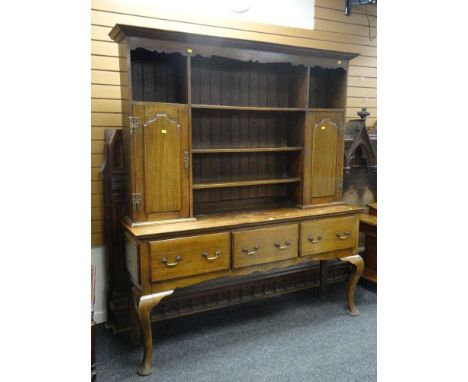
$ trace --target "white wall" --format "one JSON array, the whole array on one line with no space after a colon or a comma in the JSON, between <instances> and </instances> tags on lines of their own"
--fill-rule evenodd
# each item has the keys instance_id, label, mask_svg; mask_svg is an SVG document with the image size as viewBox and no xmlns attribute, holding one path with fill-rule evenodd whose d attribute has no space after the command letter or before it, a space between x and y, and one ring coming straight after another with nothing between
<instances>
[{"instance_id":1,"label":"white wall","mask_svg":"<svg viewBox=\"0 0 468 382\"><path fill-rule=\"evenodd\" d=\"M104 247L95 247L91 249L91 263L96 266L96 289L94 313L94 319L96 323L101 323L106 321L106 296L107 280L106 263Z\"/></svg>"},{"instance_id":2,"label":"white wall","mask_svg":"<svg viewBox=\"0 0 468 382\"><path fill-rule=\"evenodd\" d=\"M175 14L198 15L212 17L219 17L229 19L250 21L264 24L279 25L297 28L314 29L314 22L315 0L291 0L287 1L255 0L176 0L168 1L142 0L114 0L115 2L136 4L164 12L169 12Z\"/></svg>"}]
</instances>

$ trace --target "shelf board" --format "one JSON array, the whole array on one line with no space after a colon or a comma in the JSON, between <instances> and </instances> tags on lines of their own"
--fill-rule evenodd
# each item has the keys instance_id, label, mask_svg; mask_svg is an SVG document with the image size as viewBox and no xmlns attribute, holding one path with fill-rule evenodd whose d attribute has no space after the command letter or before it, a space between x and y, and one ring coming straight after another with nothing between
<instances>
[{"instance_id":1,"label":"shelf board","mask_svg":"<svg viewBox=\"0 0 468 382\"><path fill-rule=\"evenodd\" d=\"M227 153L244 153L277 152L282 152L301 151L302 147L259 147L255 148L216 148L196 149L192 149L192 154L206 154Z\"/></svg>"},{"instance_id":2,"label":"shelf board","mask_svg":"<svg viewBox=\"0 0 468 382\"><path fill-rule=\"evenodd\" d=\"M201 109L224 110L234 110L257 111L273 111L294 112L305 112L307 108L302 108L280 107L262 107L242 106L220 105L198 104L193 104L190 106L194 109Z\"/></svg>"},{"instance_id":3,"label":"shelf board","mask_svg":"<svg viewBox=\"0 0 468 382\"><path fill-rule=\"evenodd\" d=\"M238 181L219 182L201 183L194 183L192 189L202 189L221 188L236 187L251 186L262 185L277 184L292 183L301 182L302 178L285 178L263 179L242 180Z\"/></svg>"},{"instance_id":4,"label":"shelf board","mask_svg":"<svg viewBox=\"0 0 468 382\"><path fill-rule=\"evenodd\" d=\"M308 108L308 111L313 112L323 112L330 111L343 112L346 110L343 108Z\"/></svg>"}]
</instances>

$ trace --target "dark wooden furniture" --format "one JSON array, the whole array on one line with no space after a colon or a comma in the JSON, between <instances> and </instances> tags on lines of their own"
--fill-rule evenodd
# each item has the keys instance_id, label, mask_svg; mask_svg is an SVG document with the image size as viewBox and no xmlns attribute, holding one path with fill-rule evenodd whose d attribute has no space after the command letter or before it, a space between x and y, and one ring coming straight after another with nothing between
<instances>
[{"instance_id":1,"label":"dark wooden furniture","mask_svg":"<svg viewBox=\"0 0 468 382\"><path fill-rule=\"evenodd\" d=\"M368 128L366 125L366 119L369 113L364 107L358 114L360 119L349 120L344 132L345 142L344 159L343 200L350 204L360 205L366 207L368 204L376 202L377 198L377 128Z\"/></svg>"},{"instance_id":2,"label":"dark wooden furniture","mask_svg":"<svg viewBox=\"0 0 468 382\"><path fill-rule=\"evenodd\" d=\"M219 279L177 290L174 294L162 301L152 312L151 318L153 322L159 321L256 300L279 295L300 290L320 287L320 295L325 299L327 285L345 281L349 273L349 267L346 263L331 260L318 262L313 261L286 268L257 273L239 278L231 278ZM105 246L107 262L107 314L106 327L112 329L115 334L129 330L129 300L127 274L125 262L125 242L121 225L123 214L123 202L126 196L126 173L122 167L123 149L122 129L105 129L104 161L101 170L103 176L105 217Z\"/></svg>"},{"instance_id":3,"label":"dark wooden furniture","mask_svg":"<svg viewBox=\"0 0 468 382\"><path fill-rule=\"evenodd\" d=\"M360 231L365 234L365 248L363 256L365 267L362 274L362 277L367 280L377 283L377 203L368 204L369 210L369 214L360 214Z\"/></svg>"},{"instance_id":4,"label":"dark wooden furniture","mask_svg":"<svg viewBox=\"0 0 468 382\"><path fill-rule=\"evenodd\" d=\"M107 315L106 326L113 329L114 333L122 332L128 329L128 311L129 307L128 300L128 279L125 269L125 244L120 222L125 215L125 201L127 197L127 175L124 166L123 138L120 130L112 129L105 129L104 161L100 170L103 181L104 221L104 235L107 266L107 284L106 309Z\"/></svg>"},{"instance_id":5,"label":"dark wooden furniture","mask_svg":"<svg viewBox=\"0 0 468 382\"><path fill-rule=\"evenodd\" d=\"M128 180L124 223L127 268L133 288L132 337L137 337L139 322L144 342L144 358L138 374L149 375L152 371L151 309L176 290L212 280L246 276L275 269L286 269L315 261L338 259L354 266L347 288L347 305L349 314L358 315L354 302L354 290L363 268L362 258L357 254L360 208L341 203L343 164L343 131L348 61L356 55L230 39L226 39L119 25L109 34L119 45L123 75L128 74L129 122L124 131L124 163L127 169Z\"/></svg>"}]
</instances>

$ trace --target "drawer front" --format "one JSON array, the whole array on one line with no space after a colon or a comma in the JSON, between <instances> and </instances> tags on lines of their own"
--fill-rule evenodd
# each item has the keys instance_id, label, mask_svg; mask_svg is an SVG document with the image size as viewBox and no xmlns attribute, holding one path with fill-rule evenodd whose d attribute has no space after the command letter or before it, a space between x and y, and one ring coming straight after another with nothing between
<instances>
[{"instance_id":1,"label":"drawer front","mask_svg":"<svg viewBox=\"0 0 468 382\"><path fill-rule=\"evenodd\" d=\"M154 241L150 242L151 280L153 282L194 275L229 269L230 265L230 233L221 233Z\"/></svg>"},{"instance_id":2,"label":"drawer front","mask_svg":"<svg viewBox=\"0 0 468 382\"><path fill-rule=\"evenodd\" d=\"M331 218L308 221L301 223L301 256L321 253L350 248L355 248L357 241L357 220L355 216L348 216L350 217Z\"/></svg>"},{"instance_id":3,"label":"drawer front","mask_svg":"<svg viewBox=\"0 0 468 382\"><path fill-rule=\"evenodd\" d=\"M233 232L233 268L239 268L293 258L298 256L298 224L289 224L280 226Z\"/></svg>"}]
</instances>

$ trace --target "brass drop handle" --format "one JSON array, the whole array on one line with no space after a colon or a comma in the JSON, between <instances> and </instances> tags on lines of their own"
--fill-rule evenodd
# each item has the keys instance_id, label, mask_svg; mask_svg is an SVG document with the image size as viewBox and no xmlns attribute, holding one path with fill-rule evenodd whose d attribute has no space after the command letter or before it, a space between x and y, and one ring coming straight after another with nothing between
<instances>
[{"instance_id":1,"label":"brass drop handle","mask_svg":"<svg viewBox=\"0 0 468 382\"><path fill-rule=\"evenodd\" d=\"M345 240L346 239L350 236L350 232L348 231L346 231L342 234L341 234L338 232L336 232L336 236L341 240Z\"/></svg>"},{"instance_id":2,"label":"brass drop handle","mask_svg":"<svg viewBox=\"0 0 468 382\"><path fill-rule=\"evenodd\" d=\"M163 257L161 260L161 263L165 264L167 268L168 267L174 267L178 265L178 264L182 259L182 257L180 256L176 256L175 261L177 261L173 263L169 263L167 257Z\"/></svg>"},{"instance_id":3,"label":"brass drop handle","mask_svg":"<svg viewBox=\"0 0 468 382\"><path fill-rule=\"evenodd\" d=\"M220 251L218 250L216 251L215 252L215 256L211 257L210 257L208 253L204 252L203 251L202 256L206 257L207 262L208 261L212 261L216 260L219 256L220 255Z\"/></svg>"},{"instance_id":4,"label":"brass drop handle","mask_svg":"<svg viewBox=\"0 0 468 382\"><path fill-rule=\"evenodd\" d=\"M254 255L255 255L259 248L259 246L255 246L253 251L249 252L248 248L242 248L242 250L245 254L249 256Z\"/></svg>"},{"instance_id":5,"label":"brass drop handle","mask_svg":"<svg viewBox=\"0 0 468 382\"><path fill-rule=\"evenodd\" d=\"M283 243L286 245L282 246L281 247L281 243L279 241L274 243L275 247L276 247L281 250L287 249L290 246L291 242L290 240L287 240Z\"/></svg>"},{"instance_id":6,"label":"brass drop handle","mask_svg":"<svg viewBox=\"0 0 468 382\"><path fill-rule=\"evenodd\" d=\"M318 235L317 240L315 240L314 241L313 236L309 236L308 239L308 240L314 244L316 244L320 242L323 238L322 235Z\"/></svg>"}]
</instances>

